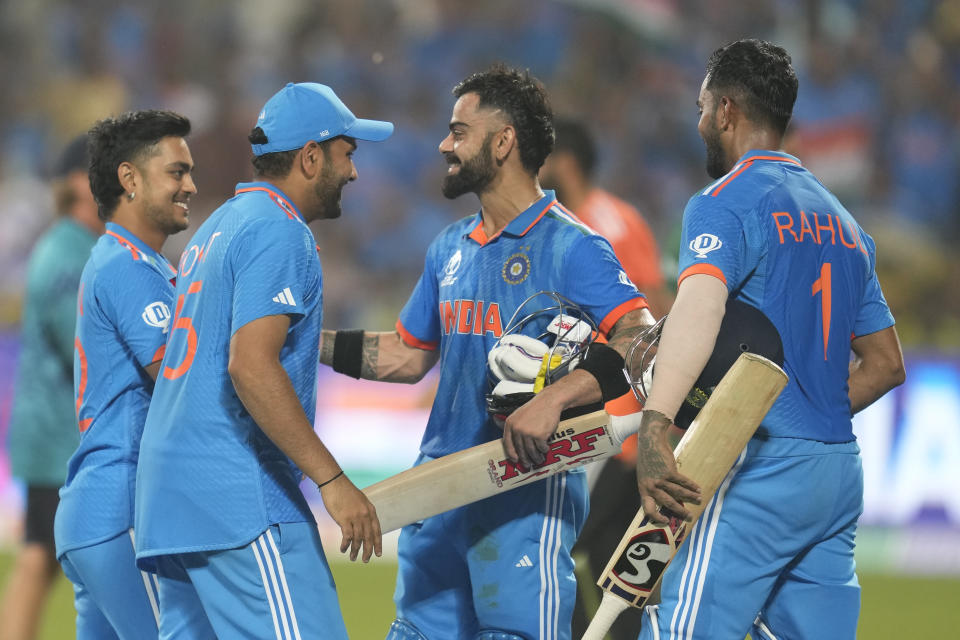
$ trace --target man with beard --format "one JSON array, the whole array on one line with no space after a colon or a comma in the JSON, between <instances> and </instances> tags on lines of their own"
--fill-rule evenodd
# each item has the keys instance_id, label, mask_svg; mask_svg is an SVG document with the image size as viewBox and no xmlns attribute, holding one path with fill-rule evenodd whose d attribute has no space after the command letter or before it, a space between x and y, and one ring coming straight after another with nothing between
<instances>
[{"instance_id":1,"label":"man with beard","mask_svg":"<svg viewBox=\"0 0 960 640\"><path fill-rule=\"evenodd\" d=\"M442 184L442 194L451 199L473 192L480 198L481 211L448 226L429 246L423 273L392 332L323 331L321 361L346 374L373 380L415 382L440 360L438 389L423 439L418 464L504 436L508 454L526 466L542 462L562 409L601 400L622 380L622 354L638 329L653 322L644 299L628 280L607 241L583 225L538 184L537 173L554 144L553 118L543 86L528 73L497 65L458 84L449 133L438 146L449 166ZM395 598L397 614L387 637L396 640L568 638L576 587L570 550L587 514L585 475L578 469L404 527L400 537L398 577ZM485 409L487 355L522 302L539 291L559 292L586 312L609 340L609 346L592 347L586 364L547 387L520 409L528 418L506 425L503 434Z\"/></svg>"},{"instance_id":2,"label":"man with beard","mask_svg":"<svg viewBox=\"0 0 960 640\"><path fill-rule=\"evenodd\" d=\"M161 637L347 638L335 590L312 513L298 485L304 474L317 484L327 510L342 529L341 552L349 548L352 561L362 549L364 562L381 553L381 537L374 507L345 475L313 430L322 306L321 269L315 241L307 223L339 216L342 187L359 177L352 159L358 140L383 141L393 132L392 123L357 119L329 87L314 83L289 84L267 101L249 138L257 182L237 185L236 195L218 208L193 236L179 263L176 306L162 371L147 418L137 476L136 544L138 564L160 576Z\"/></svg>"},{"instance_id":3,"label":"man with beard","mask_svg":"<svg viewBox=\"0 0 960 640\"><path fill-rule=\"evenodd\" d=\"M185 140L192 126L185 117L166 111L135 111L97 122L89 132L90 187L107 230L92 250L80 279L73 363L76 416L80 434L80 444L70 460L54 524L58 560L74 585L78 638L157 638L156 586L136 569L132 535L135 473L142 430L167 339L175 270L159 251L169 235L182 231L188 224L188 202L196 190L192 177L193 161Z\"/></svg>"},{"instance_id":4,"label":"man with beard","mask_svg":"<svg viewBox=\"0 0 960 640\"><path fill-rule=\"evenodd\" d=\"M799 87L789 56L782 48L760 40L741 40L717 49L710 58L699 94L699 130L707 148L707 172L716 181L690 199L684 214L678 295L664 327L657 355L653 384L639 427L637 477L644 510L653 520L666 521L667 511L684 515L688 481L678 472L665 433L713 349L729 295L761 310L780 332L789 382L663 576L660 607L648 607L640 638L744 638L855 638L860 599L854 561L856 523L862 508L863 477L850 417L902 382L905 376L898 337L876 275L874 243L835 197L796 158L779 151Z\"/></svg>"}]
</instances>

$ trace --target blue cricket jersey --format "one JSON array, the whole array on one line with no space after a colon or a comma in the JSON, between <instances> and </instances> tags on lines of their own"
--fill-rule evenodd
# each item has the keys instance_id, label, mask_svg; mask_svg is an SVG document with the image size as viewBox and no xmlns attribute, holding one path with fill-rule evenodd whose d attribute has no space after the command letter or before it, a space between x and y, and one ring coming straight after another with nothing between
<instances>
[{"instance_id":1,"label":"blue cricket jersey","mask_svg":"<svg viewBox=\"0 0 960 640\"><path fill-rule=\"evenodd\" d=\"M695 273L707 273L724 281L731 295L762 310L780 331L789 383L760 427L771 436L795 437L834 443L853 441L847 380L852 338L879 331L895 324L875 274L875 244L844 207L796 158L782 152L750 151L726 175L690 199L685 211L679 261L680 281Z\"/></svg>"},{"instance_id":2,"label":"blue cricket jersey","mask_svg":"<svg viewBox=\"0 0 960 640\"><path fill-rule=\"evenodd\" d=\"M230 340L237 329L261 317L284 314L291 316L291 325L279 358L311 423L315 414L317 365L322 311L320 262L314 238L298 211L277 188L267 183L238 184L236 195L216 210L191 239L179 262L175 307L167 349L146 422L137 477L136 542L138 564L149 569L154 555L234 548L250 542L274 523L313 521L312 514L299 488L300 470L264 434L239 400L228 372Z\"/></svg>"},{"instance_id":3,"label":"blue cricket jersey","mask_svg":"<svg viewBox=\"0 0 960 640\"><path fill-rule=\"evenodd\" d=\"M420 448L427 456L438 457L502 437L502 432L487 415L485 405L487 355L524 299L540 291L556 291L581 307L597 324L604 336L627 311L647 307L645 299L627 277L608 241L591 230L558 203L551 190L494 236L488 239L483 230L481 212L450 225L433 241L427 252L424 271L396 324L399 334L408 345L429 349L441 348L441 367L438 388ZM545 317L540 330L553 318Z\"/></svg>"},{"instance_id":4,"label":"blue cricket jersey","mask_svg":"<svg viewBox=\"0 0 960 640\"><path fill-rule=\"evenodd\" d=\"M80 445L69 460L66 481L60 492L60 501L55 521L55 536L58 557L70 550L102 542L128 530L133 525L135 478L140 440L154 383L143 368L162 358L167 337L175 271L167 260L122 226L108 222L106 233L97 241L82 273L77 305L74 362L75 403L80 434Z\"/></svg>"}]
</instances>

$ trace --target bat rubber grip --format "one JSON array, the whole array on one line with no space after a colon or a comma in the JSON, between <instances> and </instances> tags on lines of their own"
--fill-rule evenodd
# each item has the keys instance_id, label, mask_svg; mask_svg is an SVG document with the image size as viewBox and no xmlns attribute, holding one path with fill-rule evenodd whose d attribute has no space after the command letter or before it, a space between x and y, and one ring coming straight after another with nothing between
<instances>
[{"instance_id":1,"label":"bat rubber grip","mask_svg":"<svg viewBox=\"0 0 960 640\"><path fill-rule=\"evenodd\" d=\"M636 434L640 423L641 413L637 412L620 416L614 415L610 416L610 432L618 444L622 444L630 436Z\"/></svg>"},{"instance_id":2,"label":"bat rubber grip","mask_svg":"<svg viewBox=\"0 0 960 640\"><path fill-rule=\"evenodd\" d=\"M581 640L604 640L607 633L614 622L621 613L629 607L629 603L607 591L604 590L601 602Z\"/></svg>"}]
</instances>

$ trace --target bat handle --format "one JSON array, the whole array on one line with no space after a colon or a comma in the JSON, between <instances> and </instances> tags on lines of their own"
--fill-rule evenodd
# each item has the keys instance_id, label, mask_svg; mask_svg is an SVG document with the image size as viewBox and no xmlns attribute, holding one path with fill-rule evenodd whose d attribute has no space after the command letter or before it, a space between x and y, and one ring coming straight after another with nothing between
<instances>
[{"instance_id":1,"label":"bat handle","mask_svg":"<svg viewBox=\"0 0 960 640\"><path fill-rule=\"evenodd\" d=\"M608 591L604 591L602 595L602 599L600 604L581 640L604 640L607 633L614 622L621 613L629 607L629 604L624 600L612 594Z\"/></svg>"},{"instance_id":2,"label":"bat handle","mask_svg":"<svg viewBox=\"0 0 960 640\"><path fill-rule=\"evenodd\" d=\"M622 444L626 439L632 435L636 434L640 423L641 413L637 412L632 414L622 415L614 415L610 416L610 429L612 434L618 445Z\"/></svg>"}]
</instances>

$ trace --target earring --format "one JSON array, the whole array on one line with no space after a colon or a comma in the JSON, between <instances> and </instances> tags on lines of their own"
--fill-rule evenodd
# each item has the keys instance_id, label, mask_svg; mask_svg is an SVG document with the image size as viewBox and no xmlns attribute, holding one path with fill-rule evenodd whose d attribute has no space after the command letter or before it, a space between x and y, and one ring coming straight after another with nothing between
<instances>
[{"instance_id":1,"label":"earring","mask_svg":"<svg viewBox=\"0 0 960 640\"><path fill-rule=\"evenodd\" d=\"M135 197L135 192L130 192L132 193L127 194L127 198L132 202Z\"/></svg>"}]
</instances>

